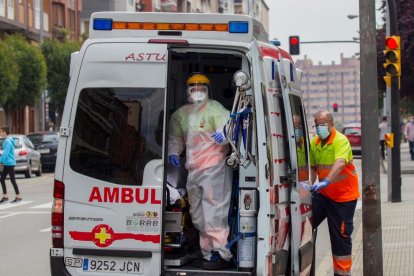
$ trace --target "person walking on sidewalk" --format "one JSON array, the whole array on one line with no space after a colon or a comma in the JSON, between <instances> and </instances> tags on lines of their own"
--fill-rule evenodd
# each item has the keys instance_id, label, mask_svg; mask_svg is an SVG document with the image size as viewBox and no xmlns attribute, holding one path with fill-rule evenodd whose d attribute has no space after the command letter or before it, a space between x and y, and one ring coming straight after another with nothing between
<instances>
[{"instance_id":1,"label":"person walking on sidewalk","mask_svg":"<svg viewBox=\"0 0 414 276\"><path fill-rule=\"evenodd\" d=\"M382 121L379 125L379 135L381 154L382 160L385 160L385 135L387 132L387 117L384 116L382 119Z\"/></svg>"},{"instance_id":2,"label":"person walking on sidewalk","mask_svg":"<svg viewBox=\"0 0 414 276\"><path fill-rule=\"evenodd\" d=\"M411 160L414 161L414 116L411 116L410 121L406 124L405 131L404 130L405 137L409 144L409 149L411 157Z\"/></svg>"},{"instance_id":3,"label":"person walking on sidewalk","mask_svg":"<svg viewBox=\"0 0 414 276\"><path fill-rule=\"evenodd\" d=\"M312 191L313 228L316 229L325 218L327 218L330 236L334 270L334 275L351 275L352 259L352 244L351 235L353 231L353 219L358 197L359 199L358 177L353 162L353 157L350 143L346 136L335 129L334 125L333 116L327 111L320 111L315 114L315 124L317 136L311 141L310 158L312 173L311 180L313 184L311 191ZM315 181L317 176L318 182Z\"/></svg>"},{"instance_id":4,"label":"person walking on sidewalk","mask_svg":"<svg viewBox=\"0 0 414 276\"><path fill-rule=\"evenodd\" d=\"M16 161L14 152L15 142L13 138L9 136L9 127L2 127L0 130L0 137L4 138L3 145L3 153L0 157L0 164L3 168L0 180L1 182L3 193L3 197L0 201L1 204L8 201L7 189L6 186L5 181L7 174L10 176L10 179L15 191L16 197L11 203L18 202L22 200L17 183L15 177L15 170Z\"/></svg>"}]
</instances>

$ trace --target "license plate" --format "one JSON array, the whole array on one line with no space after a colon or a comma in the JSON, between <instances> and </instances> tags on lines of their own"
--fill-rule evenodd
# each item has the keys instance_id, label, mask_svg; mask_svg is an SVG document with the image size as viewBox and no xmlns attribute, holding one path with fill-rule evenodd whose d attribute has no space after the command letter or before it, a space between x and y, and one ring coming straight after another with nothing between
<instances>
[{"instance_id":1,"label":"license plate","mask_svg":"<svg viewBox=\"0 0 414 276\"><path fill-rule=\"evenodd\" d=\"M95 272L122 273L135 274L139 274L143 273L142 265L139 261L131 260L113 260L98 258L84 258L83 263L83 271L88 272Z\"/></svg>"},{"instance_id":2,"label":"license plate","mask_svg":"<svg viewBox=\"0 0 414 276\"><path fill-rule=\"evenodd\" d=\"M50 152L50 149L39 149L38 152L42 154L46 154Z\"/></svg>"}]
</instances>

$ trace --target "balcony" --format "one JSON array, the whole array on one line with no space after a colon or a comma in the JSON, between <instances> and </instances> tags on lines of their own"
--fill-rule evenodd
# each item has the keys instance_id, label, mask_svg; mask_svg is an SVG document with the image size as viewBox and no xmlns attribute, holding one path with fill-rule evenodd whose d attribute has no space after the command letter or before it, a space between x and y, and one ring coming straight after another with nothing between
<instances>
[{"instance_id":1,"label":"balcony","mask_svg":"<svg viewBox=\"0 0 414 276\"><path fill-rule=\"evenodd\" d=\"M177 0L161 0L161 11L164 12L177 12Z\"/></svg>"}]
</instances>

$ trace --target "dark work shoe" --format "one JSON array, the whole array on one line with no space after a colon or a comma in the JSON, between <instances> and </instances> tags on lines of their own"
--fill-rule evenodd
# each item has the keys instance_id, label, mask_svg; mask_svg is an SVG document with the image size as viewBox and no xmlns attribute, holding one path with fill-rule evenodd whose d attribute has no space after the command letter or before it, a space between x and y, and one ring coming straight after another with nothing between
<instances>
[{"instance_id":1,"label":"dark work shoe","mask_svg":"<svg viewBox=\"0 0 414 276\"><path fill-rule=\"evenodd\" d=\"M190 256L192 260L192 264L194 267L201 268L204 262L206 262L206 259L203 258L203 255L201 251L199 250L197 251L192 253Z\"/></svg>"},{"instance_id":2,"label":"dark work shoe","mask_svg":"<svg viewBox=\"0 0 414 276\"><path fill-rule=\"evenodd\" d=\"M227 269L231 267L231 266L230 262L225 261L219 254L217 251L212 251L213 254L210 260L211 261L207 261L203 262L202 268L205 270L218 270Z\"/></svg>"},{"instance_id":3,"label":"dark work shoe","mask_svg":"<svg viewBox=\"0 0 414 276\"><path fill-rule=\"evenodd\" d=\"M205 260L200 259L196 259L192 261L192 264L194 267L201 268L203 267L203 263L207 261Z\"/></svg>"},{"instance_id":4,"label":"dark work shoe","mask_svg":"<svg viewBox=\"0 0 414 276\"><path fill-rule=\"evenodd\" d=\"M4 197L0 200L0 204L3 203L7 202L9 199L6 197Z\"/></svg>"},{"instance_id":5,"label":"dark work shoe","mask_svg":"<svg viewBox=\"0 0 414 276\"><path fill-rule=\"evenodd\" d=\"M22 198L15 198L14 200L9 203L16 203L22 201Z\"/></svg>"}]
</instances>

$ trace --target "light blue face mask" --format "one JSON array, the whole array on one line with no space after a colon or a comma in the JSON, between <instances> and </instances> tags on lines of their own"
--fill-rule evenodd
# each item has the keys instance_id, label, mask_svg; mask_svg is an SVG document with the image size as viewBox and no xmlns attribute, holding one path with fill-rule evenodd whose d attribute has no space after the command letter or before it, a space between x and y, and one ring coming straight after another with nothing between
<instances>
[{"instance_id":1,"label":"light blue face mask","mask_svg":"<svg viewBox=\"0 0 414 276\"><path fill-rule=\"evenodd\" d=\"M295 131L295 138L298 140L302 138L303 136L303 130L301 128L297 128L293 131Z\"/></svg>"},{"instance_id":2,"label":"light blue face mask","mask_svg":"<svg viewBox=\"0 0 414 276\"><path fill-rule=\"evenodd\" d=\"M329 126L322 125L321 126L317 126L316 129L316 133L322 140L328 137L330 133L328 127Z\"/></svg>"}]
</instances>

